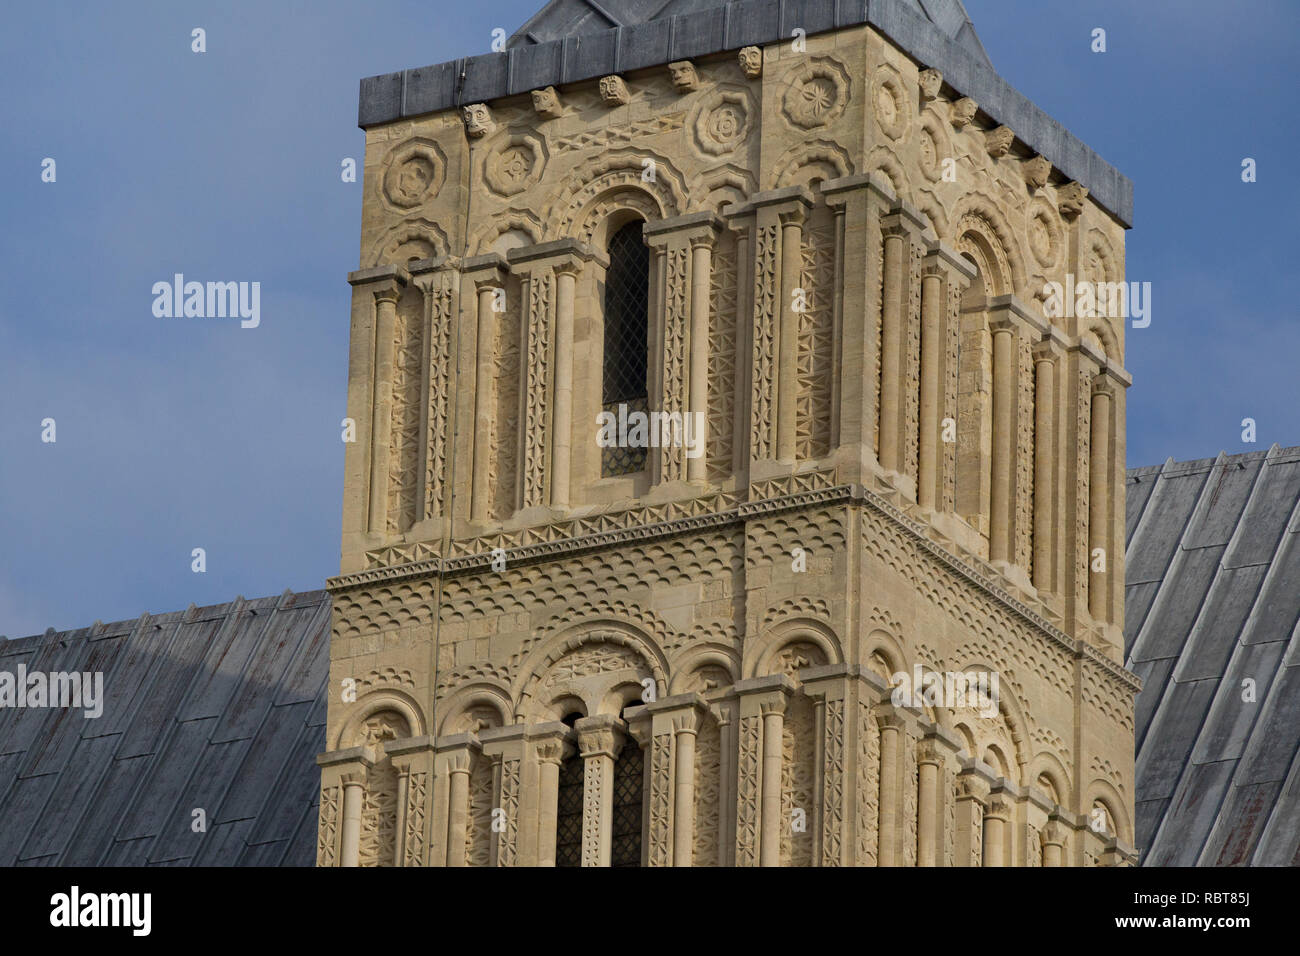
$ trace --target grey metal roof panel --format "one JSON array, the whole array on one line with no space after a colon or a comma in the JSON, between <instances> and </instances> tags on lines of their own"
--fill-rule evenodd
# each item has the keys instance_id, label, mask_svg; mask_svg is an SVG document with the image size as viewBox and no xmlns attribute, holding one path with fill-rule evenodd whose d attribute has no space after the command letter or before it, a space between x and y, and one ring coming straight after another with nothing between
<instances>
[{"instance_id":1,"label":"grey metal roof panel","mask_svg":"<svg viewBox=\"0 0 1300 956\"><path fill-rule=\"evenodd\" d=\"M1198 862L1200 852L1219 814L1222 804L1220 797L1234 769L1235 761L1190 767L1185 781L1171 800L1143 862L1147 865L1164 866L1193 866Z\"/></svg>"},{"instance_id":2,"label":"grey metal roof panel","mask_svg":"<svg viewBox=\"0 0 1300 956\"><path fill-rule=\"evenodd\" d=\"M98 720L61 708L0 709L0 865L234 865L245 857L260 862L276 859L298 865L314 860L318 770L312 758L323 748L330 606L328 594L318 591L198 608L0 643L6 671L20 664L43 672L100 670L104 675L104 713ZM195 806L208 811L208 833L195 834L190 825ZM244 838L256 826L261 834L251 849ZM305 841L306 846L290 850L290 840Z\"/></svg>"},{"instance_id":3,"label":"grey metal roof panel","mask_svg":"<svg viewBox=\"0 0 1300 956\"><path fill-rule=\"evenodd\" d=\"M1300 502L1300 450L1274 447L1262 451L1132 470L1129 476L1126 633L1127 665L1145 679L1136 703L1137 837L1145 865L1294 865L1300 846L1300 572L1300 539L1294 531ZM1242 699L1246 679L1254 682L1254 700Z\"/></svg>"}]
</instances>

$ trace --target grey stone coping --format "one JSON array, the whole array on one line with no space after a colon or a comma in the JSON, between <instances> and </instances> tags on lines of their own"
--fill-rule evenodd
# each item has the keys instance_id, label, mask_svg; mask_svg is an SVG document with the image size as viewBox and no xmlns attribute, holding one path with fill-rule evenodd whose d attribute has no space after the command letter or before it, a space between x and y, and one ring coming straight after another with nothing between
<instances>
[{"instance_id":1,"label":"grey stone coping","mask_svg":"<svg viewBox=\"0 0 1300 956\"><path fill-rule=\"evenodd\" d=\"M786 41L797 26L809 35L869 23L921 64L940 70L947 85L973 99L993 122L1010 127L1024 144L1051 161L1064 176L1087 187L1091 198L1127 228L1133 224L1132 182L935 25L911 10L902 0L741 0L697 12L539 44L520 45L506 50L363 79L360 84L358 124L363 129L398 120L528 92L735 50Z\"/></svg>"}]
</instances>

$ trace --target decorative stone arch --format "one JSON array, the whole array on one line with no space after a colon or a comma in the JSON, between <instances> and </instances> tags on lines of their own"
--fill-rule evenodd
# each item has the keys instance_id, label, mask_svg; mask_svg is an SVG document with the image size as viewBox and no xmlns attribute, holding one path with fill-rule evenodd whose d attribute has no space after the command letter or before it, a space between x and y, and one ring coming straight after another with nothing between
<instances>
[{"instance_id":1,"label":"decorative stone arch","mask_svg":"<svg viewBox=\"0 0 1300 956\"><path fill-rule=\"evenodd\" d=\"M917 128L917 140L920 168L925 178L932 182L938 182L942 180L945 159L957 160L946 127L950 126L948 120L938 113L933 104L922 111Z\"/></svg>"},{"instance_id":2,"label":"decorative stone arch","mask_svg":"<svg viewBox=\"0 0 1300 956\"><path fill-rule=\"evenodd\" d=\"M457 689L443 706L445 711L439 727L439 736L468 732L477 732L485 724L492 728L505 726L513 722L514 709L507 689L494 683L477 682Z\"/></svg>"},{"instance_id":3,"label":"decorative stone arch","mask_svg":"<svg viewBox=\"0 0 1300 956\"><path fill-rule=\"evenodd\" d=\"M690 646L674 656L671 665L671 677L669 683L669 694L674 695L691 691L703 693L712 689L705 686L706 681L720 680L723 687L737 682L740 671L740 657L732 647L716 642L709 642Z\"/></svg>"},{"instance_id":4,"label":"decorative stone arch","mask_svg":"<svg viewBox=\"0 0 1300 956\"><path fill-rule=\"evenodd\" d=\"M1125 810L1125 802L1115 786L1104 778L1095 778L1086 788L1082 809L1089 825L1091 824L1091 811L1096 803L1101 803L1109 815L1115 829L1114 833L1104 834L1108 837L1116 837L1122 842L1131 846L1134 842L1131 823Z\"/></svg>"},{"instance_id":5,"label":"decorative stone arch","mask_svg":"<svg viewBox=\"0 0 1300 956\"><path fill-rule=\"evenodd\" d=\"M540 715L554 700L576 697L586 703L585 716L598 716L608 690L624 684L617 669L605 672L612 675L609 687L580 686L582 678L568 679L552 670L570 655L602 648L626 653L629 666L623 670L640 669L642 676L652 678L659 694L667 691L667 663L663 653L647 633L623 622L611 620L593 620L575 624L544 641L520 663L520 675L511 694L515 702L515 722L526 721Z\"/></svg>"},{"instance_id":6,"label":"decorative stone arch","mask_svg":"<svg viewBox=\"0 0 1300 956\"><path fill-rule=\"evenodd\" d=\"M878 146L870 153L866 166L867 172L876 175L889 183L897 200L913 203L913 192L910 179L905 168L893 151L885 147Z\"/></svg>"},{"instance_id":7,"label":"decorative stone arch","mask_svg":"<svg viewBox=\"0 0 1300 956\"><path fill-rule=\"evenodd\" d=\"M908 669L910 665L910 658L902 643L902 626L889 612L877 608L866 616L865 625L869 630L859 642L857 658L859 664L873 671L889 682L893 674Z\"/></svg>"},{"instance_id":8,"label":"decorative stone arch","mask_svg":"<svg viewBox=\"0 0 1300 956\"><path fill-rule=\"evenodd\" d=\"M1071 804L1071 787L1069 771L1054 752L1044 750L1037 753L1029 763L1025 783L1039 787L1038 781L1043 777L1048 778L1056 794L1049 792L1048 796L1054 796L1060 806L1068 808Z\"/></svg>"},{"instance_id":9,"label":"decorative stone arch","mask_svg":"<svg viewBox=\"0 0 1300 956\"><path fill-rule=\"evenodd\" d=\"M683 176L668 159L644 150L621 150L600 156L591 167L582 167L587 175L571 174L543 217L548 224L547 239L574 238L601 247L609 234L596 235L598 230L620 211L651 221L680 215L686 208L686 190ZM654 163L654 180L645 181L646 161ZM625 215L620 225L632 216Z\"/></svg>"},{"instance_id":10,"label":"decorative stone arch","mask_svg":"<svg viewBox=\"0 0 1300 956\"><path fill-rule=\"evenodd\" d=\"M802 617L785 620L771 627L759 640L745 668L747 677L760 677L780 672L779 664L782 654L789 649L807 648L815 659L803 666L816 666L820 664L842 663L844 659L840 641L831 627L824 622L810 618Z\"/></svg>"},{"instance_id":11,"label":"decorative stone arch","mask_svg":"<svg viewBox=\"0 0 1300 956\"><path fill-rule=\"evenodd\" d=\"M1117 359L1119 347L1117 338L1109 323L1103 318L1084 320L1091 323L1080 332L1080 338L1088 342L1095 348L1102 352L1107 359Z\"/></svg>"},{"instance_id":12,"label":"decorative stone arch","mask_svg":"<svg viewBox=\"0 0 1300 956\"><path fill-rule=\"evenodd\" d=\"M987 297L1022 293L1026 282L1026 269L1017 243L1007 222L994 201L981 194L973 194L960 201L954 209L946 238L962 253L972 258L980 269Z\"/></svg>"},{"instance_id":13,"label":"decorative stone arch","mask_svg":"<svg viewBox=\"0 0 1300 956\"><path fill-rule=\"evenodd\" d=\"M1085 247L1087 258L1085 263L1089 273L1098 272L1082 277L1095 282L1119 282L1121 278L1116 255L1110 242L1099 229L1093 228L1088 233Z\"/></svg>"},{"instance_id":14,"label":"decorative stone arch","mask_svg":"<svg viewBox=\"0 0 1300 956\"><path fill-rule=\"evenodd\" d=\"M361 727L372 716L387 711L392 711L406 722L409 737L423 736L428 732L419 704L407 693L389 688L385 688L363 695L355 704L350 715L344 722L337 736L334 749L345 749L355 746Z\"/></svg>"},{"instance_id":15,"label":"decorative stone arch","mask_svg":"<svg viewBox=\"0 0 1300 956\"><path fill-rule=\"evenodd\" d=\"M743 203L757 188L757 182L752 173L741 167L731 164L725 164L698 175L690 183L690 196L695 197L704 196L702 201L693 201L691 206L713 211L720 211L725 205Z\"/></svg>"},{"instance_id":16,"label":"decorative stone arch","mask_svg":"<svg viewBox=\"0 0 1300 956\"><path fill-rule=\"evenodd\" d=\"M1012 752L1008 757L1008 768L1012 773L1009 779L1018 785L1026 781L1028 762L1028 735L1026 718L1021 704L1014 695L1008 693L1010 680L1004 680L1001 670L981 658L967 660L963 667L954 669L961 672L982 671L999 674L999 687L998 702L999 718L1006 730L1008 747ZM952 718L954 725L959 725L975 712L969 710L960 715L955 713ZM975 738L982 741L986 735L976 732ZM983 752L971 754L979 759L983 758ZM974 719L986 721L990 719L976 715Z\"/></svg>"},{"instance_id":17,"label":"decorative stone arch","mask_svg":"<svg viewBox=\"0 0 1300 956\"><path fill-rule=\"evenodd\" d=\"M854 167L849 153L841 146L828 140L816 140L809 142L800 143L786 151L775 163L771 180L773 188L782 188L797 185L812 186L819 182L832 180L852 174Z\"/></svg>"},{"instance_id":18,"label":"decorative stone arch","mask_svg":"<svg viewBox=\"0 0 1300 956\"><path fill-rule=\"evenodd\" d=\"M371 245L370 266L393 264L405 266L414 261L448 255L448 242L445 232L437 224L425 219L413 219L396 224Z\"/></svg>"},{"instance_id":19,"label":"decorative stone arch","mask_svg":"<svg viewBox=\"0 0 1300 956\"><path fill-rule=\"evenodd\" d=\"M942 201L934 191L924 187L916 192L916 207L923 215L927 223L927 233L933 232L932 238L948 233L948 216Z\"/></svg>"},{"instance_id":20,"label":"decorative stone arch","mask_svg":"<svg viewBox=\"0 0 1300 956\"><path fill-rule=\"evenodd\" d=\"M474 256L495 252L504 255L509 249L540 243L545 229L540 218L530 210L511 208L488 219L470 238L469 247L474 250Z\"/></svg>"}]
</instances>

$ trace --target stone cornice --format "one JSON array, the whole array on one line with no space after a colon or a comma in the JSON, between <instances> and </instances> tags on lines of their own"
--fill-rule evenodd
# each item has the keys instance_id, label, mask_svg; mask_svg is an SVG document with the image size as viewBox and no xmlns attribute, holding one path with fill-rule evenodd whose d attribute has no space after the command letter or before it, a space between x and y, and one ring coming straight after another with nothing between
<instances>
[{"instance_id":1,"label":"stone cornice","mask_svg":"<svg viewBox=\"0 0 1300 956\"><path fill-rule=\"evenodd\" d=\"M945 87L975 100L994 125L1007 125L1032 152L1046 156L1067 180L1077 180L1088 188L1089 197L1127 228L1133 221L1132 183L1074 135L1012 87L1003 78L902 0L782 0L739 0L726 6L725 17L709 9L622 28L613 28L543 43L518 45L493 53L363 79L360 83L358 125L365 129L408 118L587 81L593 83L610 74L624 74L689 59L700 63L711 55L786 42L796 26L808 36L868 24L908 55L942 74Z\"/></svg>"},{"instance_id":2,"label":"stone cornice","mask_svg":"<svg viewBox=\"0 0 1300 956\"><path fill-rule=\"evenodd\" d=\"M741 501L730 509L504 549L508 567L542 562L550 558L572 556L628 543L673 537L700 530L740 524L751 518L829 504L855 502L873 509L907 534L925 552L1034 629L1073 658L1101 665L1105 674L1135 693L1141 689L1141 681L1133 674L1107 659L1084 641L1073 638L995 582L995 571L985 570L966 557L951 552L927 535L927 526L903 513L880 495L859 485L839 485L798 491L751 501ZM434 555L418 562L370 569L328 579L325 587L332 593L433 575L452 576L489 568L494 558L490 550L446 559Z\"/></svg>"}]
</instances>

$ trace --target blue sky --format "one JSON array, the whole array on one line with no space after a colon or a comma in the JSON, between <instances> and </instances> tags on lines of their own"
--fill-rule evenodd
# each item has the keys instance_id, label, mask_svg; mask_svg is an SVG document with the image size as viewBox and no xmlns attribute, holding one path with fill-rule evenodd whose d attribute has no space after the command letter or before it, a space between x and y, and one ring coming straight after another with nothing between
<instances>
[{"instance_id":1,"label":"blue sky","mask_svg":"<svg viewBox=\"0 0 1300 956\"><path fill-rule=\"evenodd\" d=\"M0 633L10 637L283 591L315 589L337 571L349 298L346 273L357 266L361 188L340 180L340 160L361 157L364 137L355 125L358 78L487 51L496 27L512 32L542 0L485 0L481 3L394 2L56 3L8 9L0 46L6 122L0 125L0 244L6 279L0 286ZM1128 277L1153 285L1153 324L1129 333L1128 459L1132 466L1300 443L1300 325L1290 293L1300 190L1294 171L1300 5L1291 0L1224 2L965 0L990 57L1003 76L1135 181L1136 224L1128 236ZM260 281L262 326L241 330L237 321L156 319L149 289L179 271L194 279ZM1242 184L1239 163L1257 159L1259 182ZM1258 444L1242 444L1240 421L1258 421ZM1088 50L1094 27L1107 29L1107 53ZM192 28L206 29L207 53L190 52ZM57 183L39 179L45 156L57 162ZM41 422L57 421L57 443L41 443ZM190 571L194 547L207 551L206 573Z\"/></svg>"}]
</instances>

